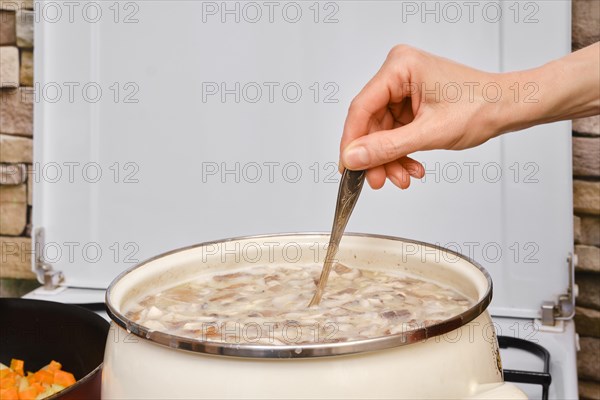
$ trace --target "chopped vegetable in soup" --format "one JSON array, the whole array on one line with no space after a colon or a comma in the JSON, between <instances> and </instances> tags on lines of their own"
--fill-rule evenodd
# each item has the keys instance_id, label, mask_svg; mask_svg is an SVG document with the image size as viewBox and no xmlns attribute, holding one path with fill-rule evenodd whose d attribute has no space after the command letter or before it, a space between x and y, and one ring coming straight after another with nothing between
<instances>
[{"instance_id":1,"label":"chopped vegetable in soup","mask_svg":"<svg viewBox=\"0 0 600 400\"><path fill-rule=\"evenodd\" d=\"M307 308L315 289L321 267L308 268L290 265L254 267L232 271L221 275L205 275L188 282L142 298L126 307L126 317L148 329L194 339L239 344L290 345L357 340L395 334L431 325L457 315L471 307L472 301L455 291L429 281L399 273L350 268L338 263L332 271L326 292L319 306Z\"/></svg>"}]
</instances>

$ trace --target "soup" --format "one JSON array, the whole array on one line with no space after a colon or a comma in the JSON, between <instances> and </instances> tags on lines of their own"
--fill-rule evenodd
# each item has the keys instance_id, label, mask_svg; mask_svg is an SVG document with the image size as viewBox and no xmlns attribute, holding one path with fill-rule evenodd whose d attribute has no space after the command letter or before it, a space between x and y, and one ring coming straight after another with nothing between
<instances>
[{"instance_id":1,"label":"soup","mask_svg":"<svg viewBox=\"0 0 600 400\"><path fill-rule=\"evenodd\" d=\"M221 274L204 275L193 280L135 300L125 307L126 315L130 320L149 329L194 339L236 344L286 345L351 341L391 335L432 325L462 313L474 305L472 300L454 290L433 282L398 272L380 271L347 267L337 263L332 270L325 293L319 306L307 308L314 293L321 269L318 265L309 268L291 265L249 267Z\"/></svg>"}]
</instances>

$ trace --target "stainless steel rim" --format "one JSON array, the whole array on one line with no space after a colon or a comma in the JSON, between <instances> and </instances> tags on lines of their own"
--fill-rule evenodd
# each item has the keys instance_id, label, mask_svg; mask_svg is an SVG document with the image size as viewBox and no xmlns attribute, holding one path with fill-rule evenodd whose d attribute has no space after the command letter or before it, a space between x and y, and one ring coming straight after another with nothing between
<instances>
[{"instance_id":1,"label":"stainless steel rim","mask_svg":"<svg viewBox=\"0 0 600 400\"><path fill-rule=\"evenodd\" d=\"M488 288L481 300L464 312L456 316L433 325L387 336L353 341L333 343L321 343L297 345L273 345L235 344L205 341L178 336L156 331L150 331L146 328L129 320L112 306L110 299L112 291L122 278L133 271L155 260L183 251L219 243L251 239L259 239L271 237L297 236L297 237L318 235L329 236L328 232L304 232L300 233L284 233L246 236L206 242L169 251L146 260L128 269L116 277L111 283L106 292L106 299L107 313L116 324L142 339L176 349L221 356L282 359L333 356L353 354L386 349L415 343L450 332L472 321L484 312L492 300L492 281L488 272L476 261L452 250L424 242L408 239L383 235L356 233L345 233L346 236L377 238L425 246L451 254L472 264L484 275L488 283Z\"/></svg>"}]
</instances>

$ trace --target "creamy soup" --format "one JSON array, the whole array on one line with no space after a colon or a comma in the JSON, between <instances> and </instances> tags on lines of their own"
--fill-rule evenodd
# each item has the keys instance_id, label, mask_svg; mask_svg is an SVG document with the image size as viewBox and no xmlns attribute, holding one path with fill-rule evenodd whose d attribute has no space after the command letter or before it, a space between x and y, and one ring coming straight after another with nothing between
<instances>
[{"instance_id":1,"label":"creamy soup","mask_svg":"<svg viewBox=\"0 0 600 400\"><path fill-rule=\"evenodd\" d=\"M472 306L472 300L449 288L397 272L388 272L351 268L338 264L332 270L325 293L319 306L307 308L314 293L321 268L316 265L312 268L286 265L278 266L251 267L217 275L203 276L191 281L139 299L126 307L126 316L132 321L149 329L194 339L239 344L283 345L349 341L391 335L435 324L463 312Z\"/></svg>"}]
</instances>

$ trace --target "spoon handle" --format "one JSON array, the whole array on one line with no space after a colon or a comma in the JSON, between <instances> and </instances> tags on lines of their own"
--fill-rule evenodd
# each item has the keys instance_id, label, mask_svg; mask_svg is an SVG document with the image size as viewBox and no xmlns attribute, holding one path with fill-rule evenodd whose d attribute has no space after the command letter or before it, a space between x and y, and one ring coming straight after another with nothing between
<instances>
[{"instance_id":1,"label":"spoon handle","mask_svg":"<svg viewBox=\"0 0 600 400\"><path fill-rule=\"evenodd\" d=\"M346 169L343 173L341 179L338 194L332 230L328 247L323 267L317 287L317 289L308 307L318 305L322 297L337 250L344 231L363 187L366 171L362 170L358 171L353 171Z\"/></svg>"}]
</instances>

